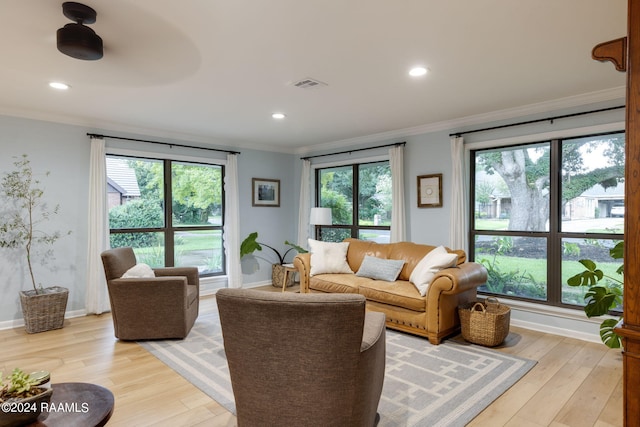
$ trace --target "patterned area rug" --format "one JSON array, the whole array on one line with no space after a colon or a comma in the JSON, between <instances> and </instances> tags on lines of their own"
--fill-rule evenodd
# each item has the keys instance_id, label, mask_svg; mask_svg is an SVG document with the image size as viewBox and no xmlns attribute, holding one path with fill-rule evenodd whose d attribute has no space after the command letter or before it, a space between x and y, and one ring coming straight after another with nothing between
<instances>
[{"instance_id":1,"label":"patterned area rug","mask_svg":"<svg viewBox=\"0 0 640 427\"><path fill-rule=\"evenodd\" d=\"M433 346L425 339L387 329L386 370L384 386L378 410L381 416L380 427L404 426L464 426L528 372L536 362L516 357L479 346L448 340L437 346ZM139 343L158 358L231 412L235 413L235 407L217 312L200 316L186 340L149 341Z\"/></svg>"}]
</instances>

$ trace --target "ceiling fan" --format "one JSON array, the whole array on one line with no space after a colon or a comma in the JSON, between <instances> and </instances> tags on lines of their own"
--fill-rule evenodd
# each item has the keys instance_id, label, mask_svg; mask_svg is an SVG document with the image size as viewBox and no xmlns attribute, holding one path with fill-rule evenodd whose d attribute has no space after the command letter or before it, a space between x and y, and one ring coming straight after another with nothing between
<instances>
[{"instance_id":1,"label":"ceiling fan","mask_svg":"<svg viewBox=\"0 0 640 427\"><path fill-rule=\"evenodd\" d=\"M62 7L64 16L75 22L67 24L64 27L57 30L57 47L59 51L73 58L84 60L97 60L103 57L103 41L93 30L83 24L91 24L95 23L97 14L95 10L88 6L75 2L63 2Z\"/></svg>"}]
</instances>

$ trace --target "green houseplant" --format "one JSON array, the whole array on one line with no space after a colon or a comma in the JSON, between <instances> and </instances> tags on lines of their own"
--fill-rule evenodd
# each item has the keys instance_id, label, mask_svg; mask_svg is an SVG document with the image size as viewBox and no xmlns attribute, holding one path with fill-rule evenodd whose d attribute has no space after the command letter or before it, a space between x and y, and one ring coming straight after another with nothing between
<instances>
[{"instance_id":1,"label":"green houseplant","mask_svg":"<svg viewBox=\"0 0 640 427\"><path fill-rule=\"evenodd\" d=\"M584 308L585 313L589 318L596 317L608 314L610 310L614 309L622 304L623 284L622 276L623 270L623 264L615 272L621 277L616 277L605 274L597 265L594 261L587 259L583 259L579 261L585 268L585 270L571 277L567 280L567 284L571 286L584 286L588 287L585 297L586 304ZM615 328L621 319L605 319L600 326L600 335L604 344L611 348L621 348L621 337L615 333ZM610 256L614 259L624 259L624 241L620 241L614 247L610 249Z\"/></svg>"},{"instance_id":2,"label":"green houseplant","mask_svg":"<svg viewBox=\"0 0 640 427\"><path fill-rule=\"evenodd\" d=\"M272 264L272 282L273 286L279 287L279 284L283 282L285 271L283 266L285 262L286 257L293 249L300 253L304 253L308 252L304 248L285 240L284 244L291 247L282 253L275 248L266 244L257 241L258 237L258 232L252 232L242 241L240 249L240 254L241 258L246 255L253 254L255 250L261 251L263 245L273 251L277 257L278 262ZM291 275L288 280L287 287L292 286L294 277Z\"/></svg>"},{"instance_id":3,"label":"green houseplant","mask_svg":"<svg viewBox=\"0 0 640 427\"><path fill-rule=\"evenodd\" d=\"M8 427L26 425L32 423L39 417L44 403L49 403L51 398L53 391L50 387L40 387L41 382L18 368L17 368L9 375L4 378L2 372L0 372L0 425Z\"/></svg>"},{"instance_id":4,"label":"green houseplant","mask_svg":"<svg viewBox=\"0 0 640 427\"><path fill-rule=\"evenodd\" d=\"M44 191L39 180L35 178L29 157L25 154L13 162L14 170L4 174L0 183L0 194L5 200L4 206L6 210L0 218L0 247L22 251L26 259L32 290L20 291L20 299L27 332L33 333L62 327L68 298L68 289L58 286L44 288L38 284L35 278L33 265L36 254L41 255L41 263L46 264L53 256L52 246L61 236L60 232L47 232L39 227L59 212L59 205L49 208L44 199ZM45 249L39 253L41 245Z\"/></svg>"}]
</instances>

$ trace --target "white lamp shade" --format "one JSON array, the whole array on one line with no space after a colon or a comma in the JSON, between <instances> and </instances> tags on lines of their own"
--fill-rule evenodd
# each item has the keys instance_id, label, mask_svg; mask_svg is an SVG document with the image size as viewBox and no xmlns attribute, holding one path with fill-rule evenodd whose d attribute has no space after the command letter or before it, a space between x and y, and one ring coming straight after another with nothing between
<instances>
[{"instance_id":1,"label":"white lamp shade","mask_svg":"<svg viewBox=\"0 0 640 427\"><path fill-rule=\"evenodd\" d=\"M310 213L310 225L332 225L332 213L330 208L312 207Z\"/></svg>"}]
</instances>

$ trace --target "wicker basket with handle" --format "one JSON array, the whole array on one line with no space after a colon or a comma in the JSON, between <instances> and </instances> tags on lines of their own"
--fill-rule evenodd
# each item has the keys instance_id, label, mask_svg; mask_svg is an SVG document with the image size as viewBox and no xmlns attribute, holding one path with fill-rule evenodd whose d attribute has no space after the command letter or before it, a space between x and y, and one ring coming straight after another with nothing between
<instances>
[{"instance_id":1,"label":"wicker basket with handle","mask_svg":"<svg viewBox=\"0 0 640 427\"><path fill-rule=\"evenodd\" d=\"M476 302L469 303L458 308L461 323L462 335L465 340L477 344L491 347L496 346L502 343L509 333L510 317L510 307L500 303L496 298L490 297L484 302Z\"/></svg>"}]
</instances>

